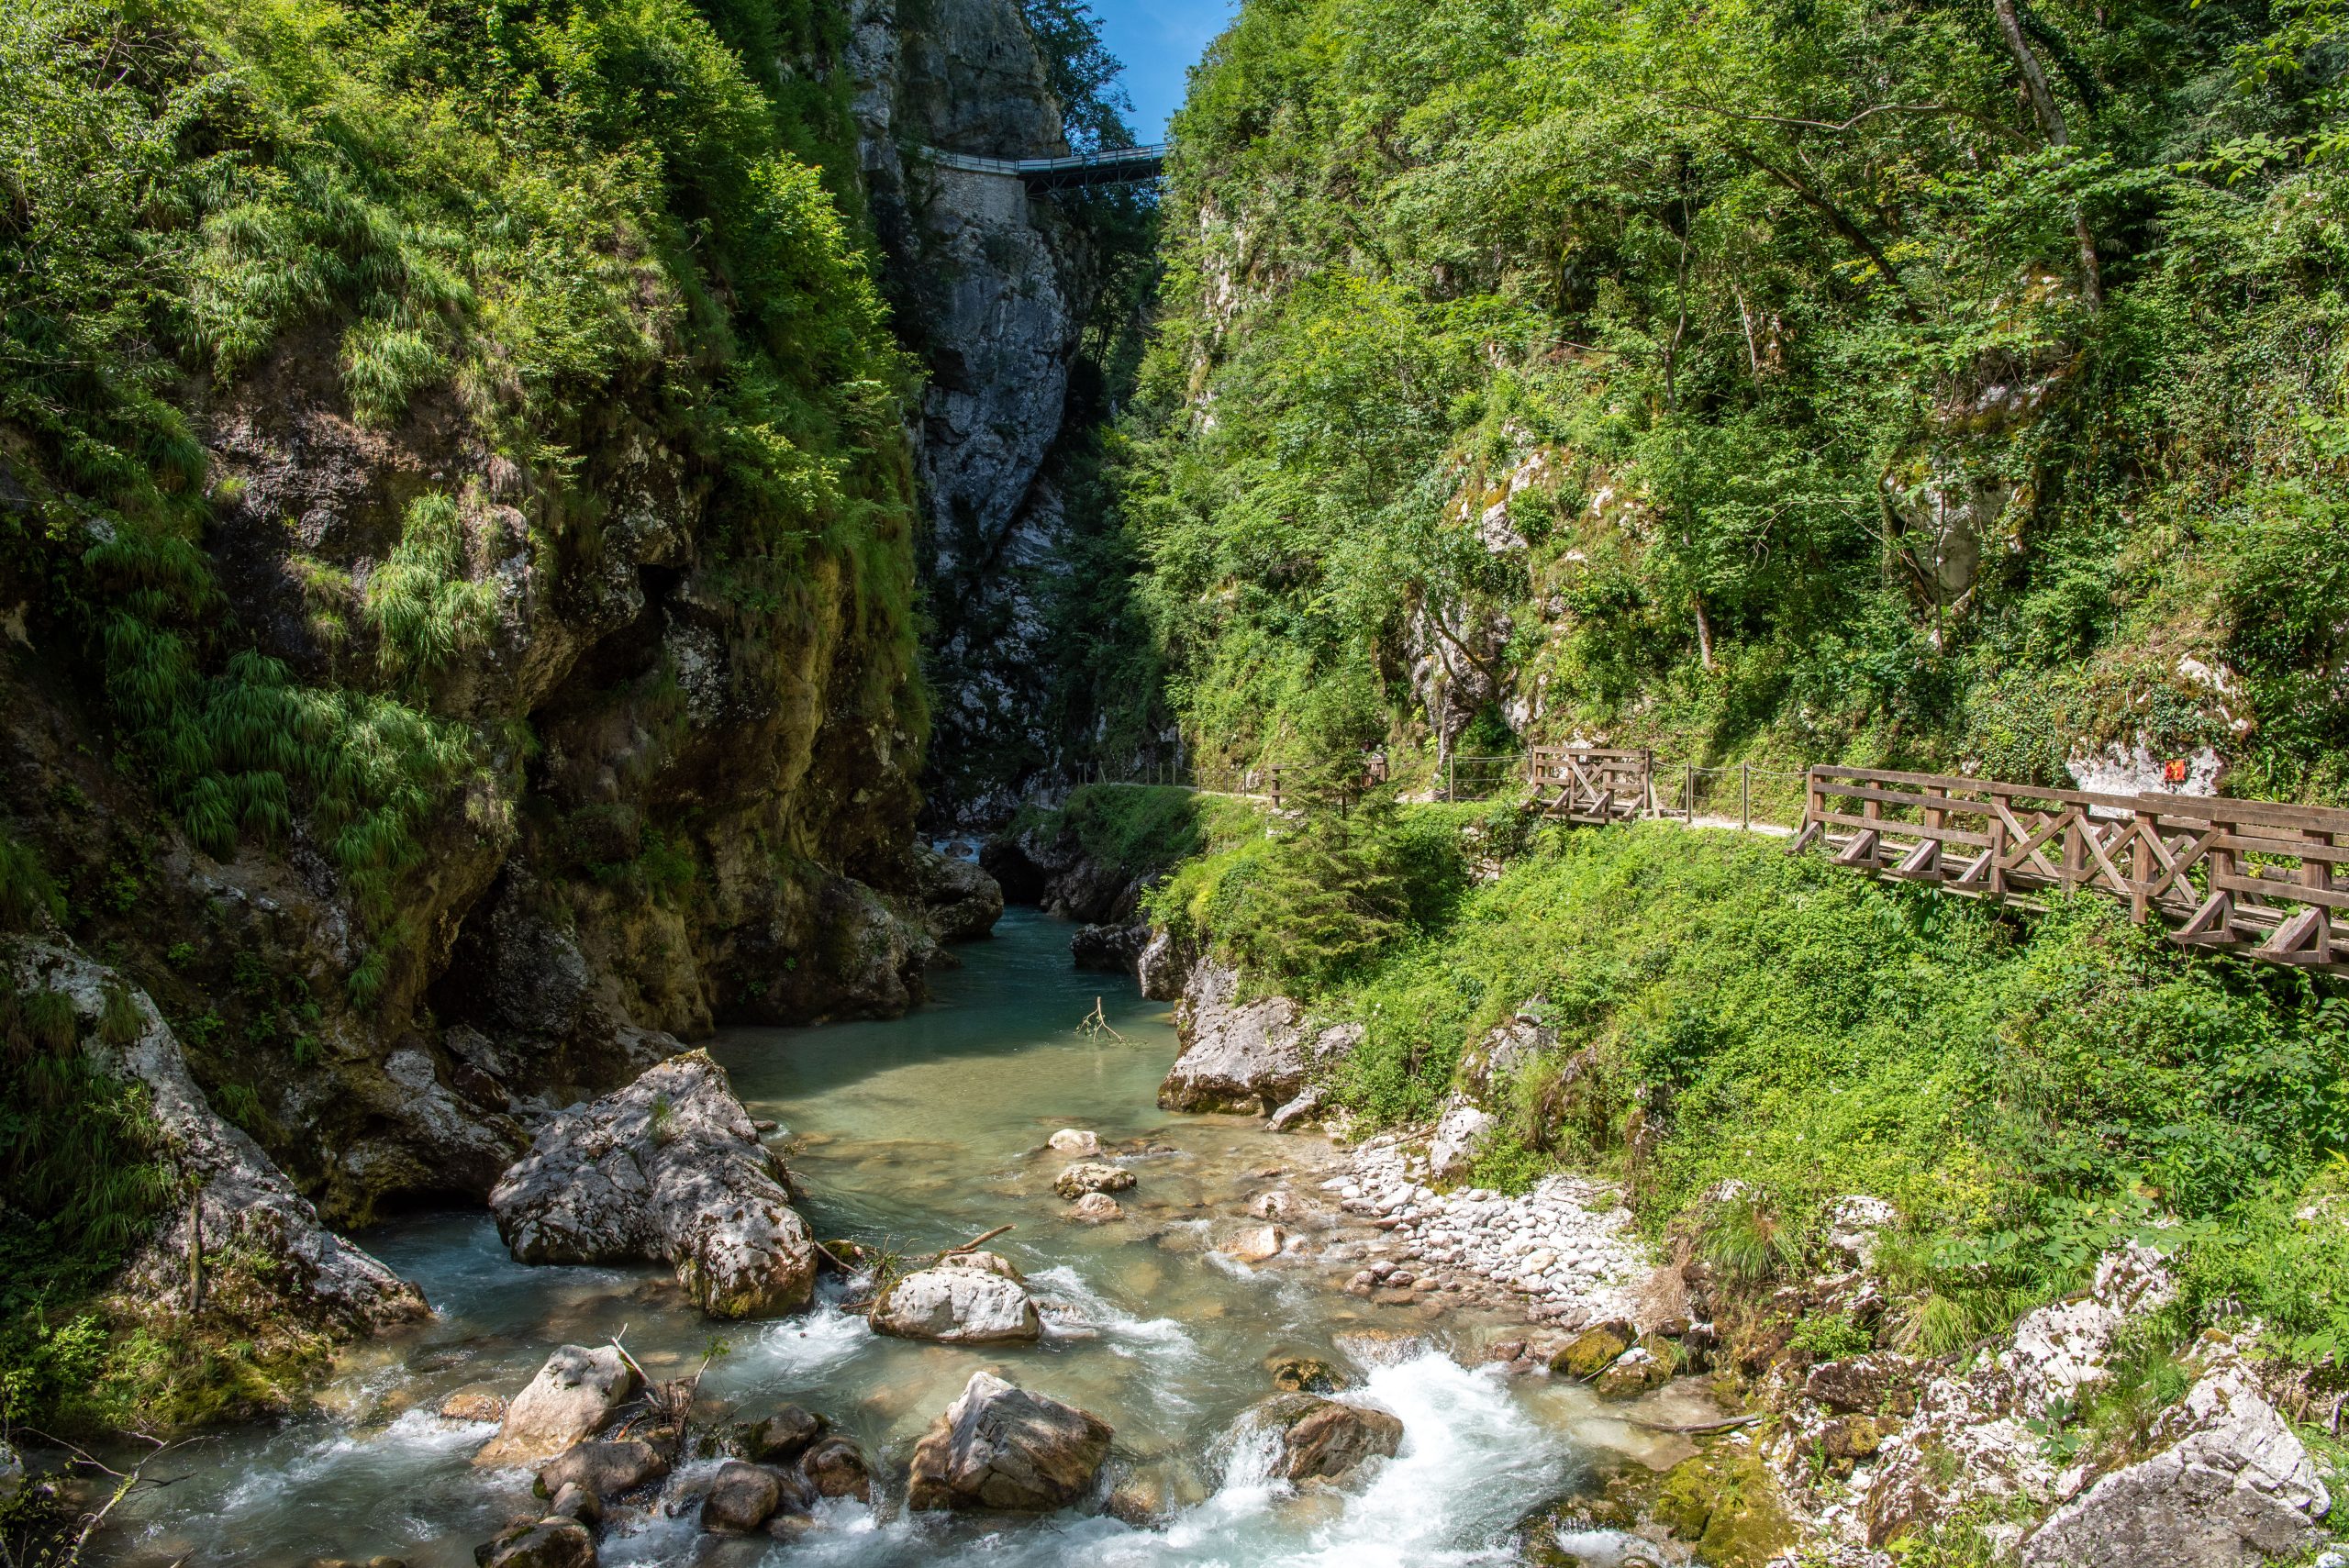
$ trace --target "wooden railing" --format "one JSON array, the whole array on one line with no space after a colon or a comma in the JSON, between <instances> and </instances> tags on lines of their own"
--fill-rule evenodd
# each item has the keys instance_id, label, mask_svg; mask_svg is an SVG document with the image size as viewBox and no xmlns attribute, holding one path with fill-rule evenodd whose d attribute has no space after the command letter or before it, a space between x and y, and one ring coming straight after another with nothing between
<instances>
[{"instance_id":1,"label":"wooden railing","mask_svg":"<svg viewBox=\"0 0 2349 1568\"><path fill-rule=\"evenodd\" d=\"M1652 751L1579 747L1535 747L1526 752L1527 806L1549 817L1579 823L1602 823L1641 819L1653 813Z\"/></svg>"},{"instance_id":2,"label":"wooden railing","mask_svg":"<svg viewBox=\"0 0 2349 1568\"><path fill-rule=\"evenodd\" d=\"M2333 970L2349 969L2349 933L2335 934L2333 911L2349 909L2349 887L2335 883L2334 867L2349 862L2349 810L2210 796L2097 794L1943 775L1817 766L1808 772L1804 824L1789 853L1823 846L1837 862L1864 872L1929 884L1957 894L2040 907L2032 895L2052 890L2096 892L2126 902L2140 924L2158 915L2183 945L2239 950L2261 960Z\"/></svg>"}]
</instances>

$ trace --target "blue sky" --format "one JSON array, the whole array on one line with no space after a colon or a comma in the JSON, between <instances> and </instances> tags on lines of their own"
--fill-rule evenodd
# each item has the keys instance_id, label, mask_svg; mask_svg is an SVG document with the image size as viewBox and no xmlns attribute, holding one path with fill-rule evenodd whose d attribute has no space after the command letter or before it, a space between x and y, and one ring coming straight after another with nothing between
<instances>
[{"instance_id":1,"label":"blue sky","mask_svg":"<svg viewBox=\"0 0 2349 1568\"><path fill-rule=\"evenodd\" d=\"M1186 88L1186 72L1198 60L1207 44L1226 27L1236 10L1236 0L1092 0L1092 8L1101 19L1104 43L1125 66L1122 82L1134 105L1133 126L1140 139L1147 144L1163 139L1167 118L1180 106Z\"/></svg>"}]
</instances>

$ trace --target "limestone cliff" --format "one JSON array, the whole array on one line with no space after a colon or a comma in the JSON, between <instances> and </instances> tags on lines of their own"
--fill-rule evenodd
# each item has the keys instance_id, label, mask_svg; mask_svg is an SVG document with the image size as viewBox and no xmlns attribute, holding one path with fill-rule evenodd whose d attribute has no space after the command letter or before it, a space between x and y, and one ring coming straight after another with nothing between
<instances>
[{"instance_id":1,"label":"limestone cliff","mask_svg":"<svg viewBox=\"0 0 2349 1568\"><path fill-rule=\"evenodd\" d=\"M923 155L930 149L1009 159L1059 155L1070 150L1047 64L1016 0L860 0L850 58L862 169L876 230L885 248L900 333L929 369L915 444L928 536L921 558L932 628L925 661L932 692L931 810L942 823L1000 823L1024 794L1060 778L1089 726L1065 702L1073 651L1055 639L1069 601L1101 586L1079 582L1074 541L1096 521L1070 499L1072 453L1101 417L1082 384L1100 377L1080 350L1089 325L1119 305L1097 196L1031 196L1016 178L945 168Z\"/></svg>"}]
</instances>

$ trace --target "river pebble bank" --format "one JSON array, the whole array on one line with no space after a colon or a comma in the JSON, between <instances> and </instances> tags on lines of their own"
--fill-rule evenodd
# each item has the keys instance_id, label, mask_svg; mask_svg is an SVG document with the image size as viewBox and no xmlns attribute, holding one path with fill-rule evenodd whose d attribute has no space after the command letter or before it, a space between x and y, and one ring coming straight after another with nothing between
<instances>
[{"instance_id":1,"label":"river pebble bank","mask_svg":"<svg viewBox=\"0 0 2349 1568\"><path fill-rule=\"evenodd\" d=\"M1421 1137L1404 1131L1378 1135L1353 1149L1344 1172L1319 1184L1343 1211L1368 1222L1381 1235L1352 1245L1363 1266L1348 1279L1348 1289L1376 1299L1405 1292L1418 1299L1520 1308L1531 1322L1570 1328L1598 1319L1642 1318L1656 1270L1615 1184L1584 1176L1553 1174L1515 1197L1482 1187L1440 1193L1429 1184Z\"/></svg>"}]
</instances>

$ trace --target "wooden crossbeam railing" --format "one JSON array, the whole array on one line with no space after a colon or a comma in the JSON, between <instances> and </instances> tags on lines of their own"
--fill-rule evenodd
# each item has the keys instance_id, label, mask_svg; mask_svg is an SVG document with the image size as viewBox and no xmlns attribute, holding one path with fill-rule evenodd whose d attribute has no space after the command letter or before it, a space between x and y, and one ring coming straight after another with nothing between
<instances>
[{"instance_id":1,"label":"wooden crossbeam railing","mask_svg":"<svg viewBox=\"0 0 2349 1568\"><path fill-rule=\"evenodd\" d=\"M1790 854L1819 847L1862 873L1922 882L1958 894L2039 907L2033 895L2054 890L2093 892L2126 902L2139 923L2159 916L2180 944L2234 950L2271 962L2349 973L2349 930L2336 929L2336 911L2349 911L2349 884L2335 879L2335 867L2349 863L2349 810L2206 796L2099 794L1944 775L1818 766L1807 773L1805 820Z\"/></svg>"},{"instance_id":2,"label":"wooden crossbeam railing","mask_svg":"<svg viewBox=\"0 0 2349 1568\"><path fill-rule=\"evenodd\" d=\"M1641 819L1654 813L1653 753L1649 751L1585 747L1535 747L1526 752L1527 808L1552 818L1581 823L1601 823Z\"/></svg>"}]
</instances>

